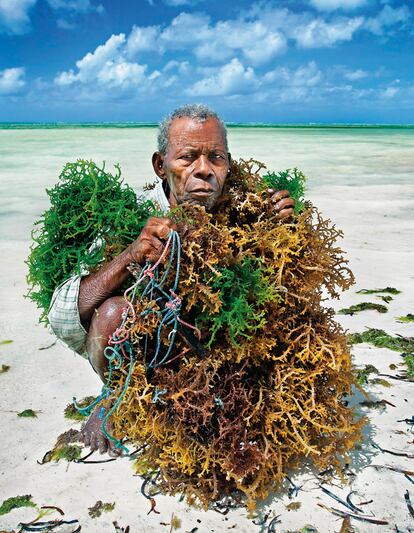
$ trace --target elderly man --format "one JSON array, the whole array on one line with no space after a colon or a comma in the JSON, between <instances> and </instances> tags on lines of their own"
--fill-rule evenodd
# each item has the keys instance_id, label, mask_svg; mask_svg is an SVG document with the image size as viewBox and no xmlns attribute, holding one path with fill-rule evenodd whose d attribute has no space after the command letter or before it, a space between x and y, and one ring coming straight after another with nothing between
<instances>
[{"instance_id":1,"label":"elderly man","mask_svg":"<svg viewBox=\"0 0 414 533\"><path fill-rule=\"evenodd\" d=\"M130 263L144 265L147 261L155 262L161 255L166 237L175 226L169 218L149 218L141 233L134 242L118 256L95 273L82 277L75 276L56 289L49 313L49 321L53 332L70 347L79 353L87 355L92 366L103 380L107 367L107 361L103 353L109 337L119 325L125 302L118 292L131 273L127 268ZM154 170L160 180L149 196L166 213L170 208L185 203L202 205L209 211L213 211L222 192L230 167L230 155L228 151L226 129L218 115L204 105L186 105L176 110L160 124L158 139L158 151L151 156ZM287 191L268 190L273 200L275 209L281 218L289 216L293 213L294 202ZM92 436L85 436L85 443L106 452L107 445L97 433L97 424L93 425Z\"/></svg>"}]
</instances>

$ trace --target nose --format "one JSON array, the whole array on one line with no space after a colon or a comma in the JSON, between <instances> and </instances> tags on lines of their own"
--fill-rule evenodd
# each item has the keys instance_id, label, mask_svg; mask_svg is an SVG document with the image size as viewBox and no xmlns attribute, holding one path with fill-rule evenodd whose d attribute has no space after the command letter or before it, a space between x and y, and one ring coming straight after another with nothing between
<instances>
[{"instance_id":1,"label":"nose","mask_svg":"<svg viewBox=\"0 0 414 533\"><path fill-rule=\"evenodd\" d=\"M199 156L195 162L195 168L193 174L195 177L203 179L207 179L213 176L213 174L210 163L209 159L203 154Z\"/></svg>"}]
</instances>

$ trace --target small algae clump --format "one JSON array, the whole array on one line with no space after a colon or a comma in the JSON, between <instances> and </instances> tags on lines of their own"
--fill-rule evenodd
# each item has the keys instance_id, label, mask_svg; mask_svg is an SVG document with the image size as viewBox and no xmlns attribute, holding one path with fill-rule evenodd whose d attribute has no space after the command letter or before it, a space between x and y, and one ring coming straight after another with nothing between
<instances>
[{"instance_id":1,"label":"small algae clump","mask_svg":"<svg viewBox=\"0 0 414 533\"><path fill-rule=\"evenodd\" d=\"M110 512L114 510L115 506L115 502L111 503L104 503L100 500L98 500L92 507L88 508L88 513L91 518L97 518L101 516L103 512Z\"/></svg>"},{"instance_id":2,"label":"small algae clump","mask_svg":"<svg viewBox=\"0 0 414 533\"><path fill-rule=\"evenodd\" d=\"M383 330L374 328L370 328L361 333L356 333L348 335L348 342L351 344L357 344L365 342L373 345L379 347L387 348L396 351L414 353L414 337L392 336L388 334Z\"/></svg>"},{"instance_id":3,"label":"small algae clump","mask_svg":"<svg viewBox=\"0 0 414 533\"><path fill-rule=\"evenodd\" d=\"M64 411L64 417L71 420L78 421L84 421L87 415L82 414L75 406L73 402L68 404ZM91 404L96 398L95 396L88 396L77 402L79 407L83 408Z\"/></svg>"},{"instance_id":4,"label":"small algae clump","mask_svg":"<svg viewBox=\"0 0 414 533\"><path fill-rule=\"evenodd\" d=\"M81 452L82 448L77 445L71 445L67 444L69 445L65 445L57 447L53 450L51 455L50 460L57 462L62 459L71 462L80 458L81 456Z\"/></svg>"},{"instance_id":5,"label":"small algae clump","mask_svg":"<svg viewBox=\"0 0 414 533\"><path fill-rule=\"evenodd\" d=\"M402 322L406 323L410 322L414 322L414 314L408 313L407 315L396 317L396 319L398 322Z\"/></svg>"},{"instance_id":6,"label":"small algae clump","mask_svg":"<svg viewBox=\"0 0 414 533\"><path fill-rule=\"evenodd\" d=\"M360 369L359 368L356 372L357 381L359 385L363 385L367 384L369 375L373 373L378 374L379 372L375 366L371 365L366 365L364 368Z\"/></svg>"},{"instance_id":7,"label":"small algae clump","mask_svg":"<svg viewBox=\"0 0 414 533\"><path fill-rule=\"evenodd\" d=\"M7 339L5 340L0 341L0 346L3 345L7 345L13 343L13 340Z\"/></svg>"},{"instance_id":8,"label":"small algae clump","mask_svg":"<svg viewBox=\"0 0 414 533\"><path fill-rule=\"evenodd\" d=\"M0 368L0 374L2 374L8 372L10 370L10 366L5 364L2 364Z\"/></svg>"},{"instance_id":9,"label":"small algae clump","mask_svg":"<svg viewBox=\"0 0 414 533\"><path fill-rule=\"evenodd\" d=\"M369 302L364 302L357 304L353 305L348 308L344 308L338 311L338 314L349 315L354 315L354 314L364 310L375 310L381 313L385 313L389 310L385 305Z\"/></svg>"},{"instance_id":10,"label":"small algae clump","mask_svg":"<svg viewBox=\"0 0 414 533\"><path fill-rule=\"evenodd\" d=\"M0 516L8 513L16 508L29 507L36 507L36 504L32 500L32 495L24 495L22 496L17 496L9 498L3 501L0 507Z\"/></svg>"},{"instance_id":11,"label":"small algae clump","mask_svg":"<svg viewBox=\"0 0 414 533\"><path fill-rule=\"evenodd\" d=\"M407 367L407 373L408 377L413 378L414 376L414 354L404 354L403 352L402 356L404 357L404 362Z\"/></svg>"},{"instance_id":12,"label":"small algae clump","mask_svg":"<svg viewBox=\"0 0 414 533\"><path fill-rule=\"evenodd\" d=\"M358 294L372 294L383 293L396 295L401 293L401 291L395 288L391 287L387 287L383 289L362 289L356 292Z\"/></svg>"},{"instance_id":13,"label":"small algae clump","mask_svg":"<svg viewBox=\"0 0 414 533\"><path fill-rule=\"evenodd\" d=\"M20 412L17 415L17 416L25 418L37 418L37 412L31 409L27 409Z\"/></svg>"}]
</instances>

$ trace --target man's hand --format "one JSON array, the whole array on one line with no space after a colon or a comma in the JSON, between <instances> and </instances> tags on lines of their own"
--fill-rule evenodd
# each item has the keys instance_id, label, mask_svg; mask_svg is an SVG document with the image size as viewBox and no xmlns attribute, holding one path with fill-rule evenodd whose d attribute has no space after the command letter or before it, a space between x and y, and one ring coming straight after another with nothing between
<instances>
[{"instance_id":1,"label":"man's hand","mask_svg":"<svg viewBox=\"0 0 414 533\"><path fill-rule=\"evenodd\" d=\"M162 253L164 248L166 239L171 231L176 229L175 225L170 219L166 218L151 217L147 222L140 235L127 249L129 253L132 262L138 263L142 266L147 262L155 263L158 260Z\"/></svg>"},{"instance_id":2,"label":"man's hand","mask_svg":"<svg viewBox=\"0 0 414 533\"><path fill-rule=\"evenodd\" d=\"M293 198L291 198L288 190L277 191L274 189L268 189L268 191L271 195L271 201L274 206L274 210L277 214L277 218L284 218L293 215L295 202Z\"/></svg>"}]
</instances>

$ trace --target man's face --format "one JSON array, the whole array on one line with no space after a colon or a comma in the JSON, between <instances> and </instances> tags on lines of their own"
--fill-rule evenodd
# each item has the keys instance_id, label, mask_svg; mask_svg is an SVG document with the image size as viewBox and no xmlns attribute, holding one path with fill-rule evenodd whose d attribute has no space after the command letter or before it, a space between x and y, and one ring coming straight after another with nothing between
<instances>
[{"instance_id":1,"label":"man's face","mask_svg":"<svg viewBox=\"0 0 414 533\"><path fill-rule=\"evenodd\" d=\"M229 170L229 155L226 150L223 128L216 119L210 118L201 123L186 117L174 119L169 130L169 139L167 152L165 156L154 154L153 160L154 168L158 176L167 180L170 191L169 201L172 207L184 203L203 205L208 209L212 209L220 196Z\"/></svg>"}]
</instances>

